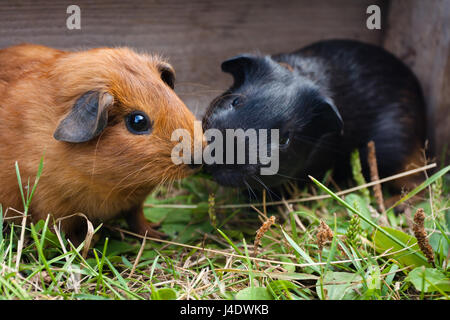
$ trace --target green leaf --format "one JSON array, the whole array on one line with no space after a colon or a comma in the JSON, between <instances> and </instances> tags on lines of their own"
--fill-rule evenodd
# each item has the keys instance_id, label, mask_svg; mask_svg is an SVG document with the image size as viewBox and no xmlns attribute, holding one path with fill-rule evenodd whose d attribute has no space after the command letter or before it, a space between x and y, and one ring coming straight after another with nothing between
<instances>
[{"instance_id":1,"label":"green leaf","mask_svg":"<svg viewBox=\"0 0 450 320\"><path fill-rule=\"evenodd\" d=\"M291 273L295 273L296 267L295 265L291 265L287 264L282 267L286 270L286 271ZM280 256L279 259L279 260L283 262L288 262L293 263L292 259L289 258L284 256Z\"/></svg>"},{"instance_id":2,"label":"green leaf","mask_svg":"<svg viewBox=\"0 0 450 320\"><path fill-rule=\"evenodd\" d=\"M115 256L130 252L137 252L138 250L138 245L129 242L117 240L113 239L108 241L108 256ZM102 251L105 243L104 241L96 243L96 248Z\"/></svg>"},{"instance_id":3,"label":"green leaf","mask_svg":"<svg viewBox=\"0 0 450 320\"><path fill-rule=\"evenodd\" d=\"M186 223L190 222L192 209L184 208L174 208L148 207L144 207L144 214L146 218L153 222L160 222L162 221L172 223ZM189 197L185 195L181 195L173 197L161 199L154 198L153 194L146 199L145 204L150 205L168 204L189 203Z\"/></svg>"},{"instance_id":4,"label":"green leaf","mask_svg":"<svg viewBox=\"0 0 450 320\"><path fill-rule=\"evenodd\" d=\"M201 223L190 224L188 223L179 223L173 224L165 221L162 225L160 231L170 236L175 238L177 242L184 243L189 243L202 238L202 232L206 233L210 233L213 229L213 228L208 220L205 220Z\"/></svg>"},{"instance_id":5,"label":"green leaf","mask_svg":"<svg viewBox=\"0 0 450 320\"><path fill-rule=\"evenodd\" d=\"M238 300L273 300L273 298L265 287L248 287L238 292L235 297Z\"/></svg>"},{"instance_id":6,"label":"green leaf","mask_svg":"<svg viewBox=\"0 0 450 320\"><path fill-rule=\"evenodd\" d=\"M316 284L316 291L320 299L335 300L353 300L359 297L359 295L355 289L361 290L362 286L362 277L356 273L338 272L327 271L323 279L323 292L325 292L325 297L322 296L322 292L320 283L321 279L318 280Z\"/></svg>"},{"instance_id":7,"label":"green leaf","mask_svg":"<svg viewBox=\"0 0 450 320\"><path fill-rule=\"evenodd\" d=\"M387 249L390 252L394 252L398 251L402 249L406 246L412 246L412 249L418 253L415 254L405 250L390 256L392 258L398 261L401 265L406 266L430 266L429 264L419 257L418 257L420 250L417 244L417 240L413 237L401 231L392 228L386 227L382 227L383 230L391 235L403 243L405 245L401 246L393 241L383 233L382 233L377 230L373 233L373 238L375 246L375 250L379 253L384 253Z\"/></svg>"},{"instance_id":8,"label":"green leaf","mask_svg":"<svg viewBox=\"0 0 450 320\"><path fill-rule=\"evenodd\" d=\"M163 289L159 289L152 292L151 297L152 300L176 300L177 296L176 292L173 289L169 288L161 288Z\"/></svg>"},{"instance_id":9,"label":"green leaf","mask_svg":"<svg viewBox=\"0 0 450 320\"><path fill-rule=\"evenodd\" d=\"M439 291L450 292L450 278L446 277L441 271L433 268L417 267L411 271L408 275L405 280L412 283L414 285L415 289L421 292L432 292Z\"/></svg>"}]
</instances>

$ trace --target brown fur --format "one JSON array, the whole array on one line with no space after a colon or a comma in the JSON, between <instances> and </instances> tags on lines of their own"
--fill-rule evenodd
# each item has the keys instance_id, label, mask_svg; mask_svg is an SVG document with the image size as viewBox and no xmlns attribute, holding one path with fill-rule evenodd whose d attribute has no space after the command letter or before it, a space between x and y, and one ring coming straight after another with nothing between
<instances>
[{"instance_id":1,"label":"brown fur","mask_svg":"<svg viewBox=\"0 0 450 320\"><path fill-rule=\"evenodd\" d=\"M172 67L156 56L138 54L127 48L101 48L78 52L67 52L36 45L25 44L0 50L0 201L4 209L11 207L19 210L23 208L14 166L18 161L23 183L33 182L41 158L44 154L44 169L30 208L32 222L46 218L49 213L56 219L78 212L84 213L94 223L103 222L124 214L131 223L134 231L157 235L143 217L142 204L146 196L158 185L185 177L194 171L186 165L175 165L171 160L171 151L176 143L170 141L172 130L183 127L193 135L195 117L167 84L161 80L161 70ZM97 137L85 143L68 143L55 140L53 134L59 123L70 111L76 100L84 93L92 90L109 93L115 98L109 114L108 127ZM134 110L144 111L154 123L151 135L134 135L128 132L123 119L126 114ZM76 237L82 226L78 217L63 220L63 230L70 236Z\"/></svg>"}]
</instances>

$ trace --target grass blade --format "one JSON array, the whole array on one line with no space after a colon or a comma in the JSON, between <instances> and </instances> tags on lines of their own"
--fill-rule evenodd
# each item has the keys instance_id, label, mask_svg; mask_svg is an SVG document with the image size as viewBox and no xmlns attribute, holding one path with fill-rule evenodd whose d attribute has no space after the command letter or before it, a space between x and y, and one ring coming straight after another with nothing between
<instances>
[{"instance_id":1,"label":"grass blade","mask_svg":"<svg viewBox=\"0 0 450 320\"><path fill-rule=\"evenodd\" d=\"M289 243L294 249L297 252L304 258L307 262L312 264L310 267L318 273L320 274L321 273L319 268L315 265L315 263L312 259L305 251L301 249L295 241L283 230L282 231L282 232L286 239Z\"/></svg>"},{"instance_id":2,"label":"grass blade","mask_svg":"<svg viewBox=\"0 0 450 320\"><path fill-rule=\"evenodd\" d=\"M421 184L415 188L405 196L399 200L386 211L388 211L414 196L423 190L438 179L450 171L450 165L442 169L427 179Z\"/></svg>"},{"instance_id":3,"label":"grass blade","mask_svg":"<svg viewBox=\"0 0 450 320\"><path fill-rule=\"evenodd\" d=\"M216 229L222 236L233 248L239 255L244 255L239 249L229 238L226 234L219 229Z\"/></svg>"}]
</instances>

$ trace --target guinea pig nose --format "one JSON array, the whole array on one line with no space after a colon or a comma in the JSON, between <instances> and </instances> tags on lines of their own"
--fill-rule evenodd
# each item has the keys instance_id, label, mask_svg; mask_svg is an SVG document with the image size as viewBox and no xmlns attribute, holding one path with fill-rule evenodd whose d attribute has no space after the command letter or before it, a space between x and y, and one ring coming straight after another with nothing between
<instances>
[{"instance_id":1,"label":"guinea pig nose","mask_svg":"<svg viewBox=\"0 0 450 320\"><path fill-rule=\"evenodd\" d=\"M201 156L201 154L195 154L195 153L191 155L191 161L188 165L190 168L194 170L199 169L203 166L203 160Z\"/></svg>"}]
</instances>

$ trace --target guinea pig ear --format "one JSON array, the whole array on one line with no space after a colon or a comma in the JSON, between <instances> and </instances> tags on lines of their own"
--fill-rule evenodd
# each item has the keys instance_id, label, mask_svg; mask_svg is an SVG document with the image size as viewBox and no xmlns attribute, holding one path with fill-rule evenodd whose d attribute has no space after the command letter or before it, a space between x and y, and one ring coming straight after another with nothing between
<instances>
[{"instance_id":1,"label":"guinea pig ear","mask_svg":"<svg viewBox=\"0 0 450 320\"><path fill-rule=\"evenodd\" d=\"M343 134L343 121L341 116L337 108L334 104L330 99L326 99L316 106L314 113L316 116L316 121L314 121L314 126L319 130L326 133L335 132L341 135Z\"/></svg>"},{"instance_id":2,"label":"guinea pig ear","mask_svg":"<svg viewBox=\"0 0 450 320\"><path fill-rule=\"evenodd\" d=\"M86 142L96 137L104 130L107 125L108 115L108 107L112 105L114 101L113 96L106 92L102 93L94 91L88 91L79 98L76 101L71 111L59 124L54 133L54 138L59 141L63 141L67 142L76 143Z\"/></svg>"},{"instance_id":3,"label":"guinea pig ear","mask_svg":"<svg viewBox=\"0 0 450 320\"><path fill-rule=\"evenodd\" d=\"M248 77L252 70L258 67L259 57L253 55L247 54L242 54L244 55L239 55L231 58L225 61L221 64L221 68L223 72L229 73L233 76L234 80L234 87L240 86Z\"/></svg>"},{"instance_id":4,"label":"guinea pig ear","mask_svg":"<svg viewBox=\"0 0 450 320\"><path fill-rule=\"evenodd\" d=\"M173 68L170 64L165 63L161 63L158 68L160 72L161 76L161 78L170 88L174 89L175 79L175 72Z\"/></svg>"}]
</instances>

